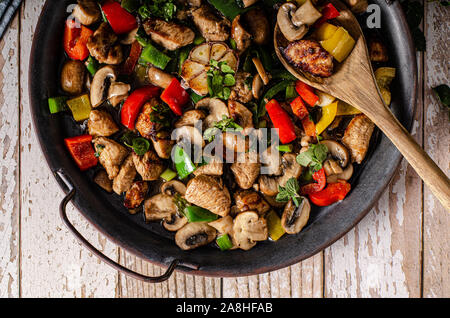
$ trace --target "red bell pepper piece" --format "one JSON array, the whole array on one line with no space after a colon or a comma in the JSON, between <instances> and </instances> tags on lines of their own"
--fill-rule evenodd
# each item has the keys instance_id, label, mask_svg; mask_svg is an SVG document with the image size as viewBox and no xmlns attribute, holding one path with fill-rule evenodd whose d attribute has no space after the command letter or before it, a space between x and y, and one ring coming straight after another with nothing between
<instances>
[{"instance_id":1,"label":"red bell pepper piece","mask_svg":"<svg viewBox=\"0 0 450 318\"><path fill-rule=\"evenodd\" d=\"M135 41L131 46L130 54L127 59L122 66L121 71L122 74L127 75L131 75L133 72L140 57L142 51L142 47L139 43L139 42Z\"/></svg>"},{"instance_id":2,"label":"red bell pepper piece","mask_svg":"<svg viewBox=\"0 0 450 318\"><path fill-rule=\"evenodd\" d=\"M302 122L303 127L306 135L313 137L316 135L316 131L314 122L309 118L309 112L302 99L299 95L298 97L291 102L291 108L293 112Z\"/></svg>"},{"instance_id":3,"label":"red bell pepper piece","mask_svg":"<svg viewBox=\"0 0 450 318\"><path fill-rule=\"evenodd\" d=\"M279 104L276 100L273 99L267 103L265 107L274 126L274 127L278 129L278 133L281 143L286 144L291 142L297 138L295 131L295 127L291 119L288 114Z\"/></svg>"},{"instance_id":4,"label":"red bell pepper piece","mask_svg":"<svg viewBox=\"0 0 450 318\"><path fill-rule=\"evenodd\" d=\"M323 168L313 174L312 176L316 183L311 183L306 185L301 188L301 194L304 195L309 195L318 192L322 191L325 188L326 184L326 176Z\"/></svg>"},{"instance_id":5,"label":"red bell pepper piece","mask_svg":"<svg viewBox=\"0 0 450 318\"><path fill-rule=\"evenodd\" d=\"M97 165L99 159L95 155L95 151L92 145L92 141L93 137L90 135L84 135L80 136L68 138L64 140L67 147L71 155L82 172L86 170Z\"/></svg>"},{"instance_id":6,"label":"red bell pepper piece","mask_svg":"<svg viewBox=\"0 0 450 318\"><path fill-rule=\"evenodd\" d=\"M338 10L330 3L328 3L328 4L324 6L321 12L322 16L314 25L316 28L321 26L325 21L333 19L339 16L340 16L340 14Z\"/></svg>"},{"instance_id":7,"label":"red bell pepper piece","mask_svg":"<svg viewBox=\"0 0 450 318\"><path fill-rule=\"evenodd\" d=\"M319 100L319 97L314 93L314 89L310 86L300 81L297 81L295 87L297 92L300 96L308 105L312 107L316 105L316 104Z\"/></svg>"},{"instance_id":8,"label":"red bell pepper piece","mask_svg":"<svg viewBox=\"0 0 450 318\"><path fill-rule=\"evenodd\" d=\"M181 116L183 112L182 113L182 108L190 99L189 95L176 78L173 78L169 86L165 89L161 95L161 99L168 104L171 109L176 115Z\"/></svg>"},{"instance_id":9,"label":"red bell pepper piece","mask_svg":"<svg viewBox=\"0 0 450 318\"><path fill-rule=\"evenodd\" d=\"M149 99L158 95L159 93L159 87L149 85L138 89L133 92L126 100L122 108L121 113L121 122L123 125L131 130L134 130L136 120L140 112L142 107Z\"/></svg>"},{"instance_id":10,"label":"red bell pepper piece","mask_svg":"<svg viewBox=\"0 0 450 318\"><path fill-rule=\"evenodd\" d=\"M308 116L302 119L302 125L306 135L308 136L315 137L316 135L316 126L314 122L310 119L309 114Z\"/></svg>"},{"instance_id":11,"label":"red bell pepper piece","mask_svg":"<svg viewBox=\"0 0 450 318\"><path fill-rule=\"evenodd\" d=\"M138 27L138 24L136 18L121 6L119 2L109 0L101 7L107 19L113 30L117 34L122 34L127 33Z\"/></svg>"},{"instance_id":12,"label":"red bell pepper piece","mask_svg":"<svg viewBox=\"0 0 450 318\"><path fill-rule=\"evenodd\" d=\"M329 184L324 190L308 195L312 203L318 206L328 206L336 202L343 200L351 190L351 185L345 181L341 180L337 183Z\"/></svg>"},{"instance_id":13,"label":"red bell pepper piece","mask_svg":"<svg viewBox=\"0 0 450 318\"><path fill-rule=\"evenodd\" d=\"M89 55L89 51L86 44L89 39L93 34L93 31L86 27L78 23L73 20L67 20L66 23L64 35L64 47L65 51L69 57L74 60L82 60L86 59Z\"/></svg>"}]
</instances>

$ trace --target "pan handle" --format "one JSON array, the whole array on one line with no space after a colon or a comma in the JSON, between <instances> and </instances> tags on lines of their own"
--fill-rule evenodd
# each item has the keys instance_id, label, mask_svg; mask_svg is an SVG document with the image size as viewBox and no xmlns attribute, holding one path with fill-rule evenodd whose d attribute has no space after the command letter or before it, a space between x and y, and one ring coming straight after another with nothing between
<instances>
[{"instance_id":1,"label":"pan handle","mask_svg":"<svg viewBox=\"0 0 450 318\"><path fill-rule=\"evenodd\" d=\"M59 208L60 216L62 220L67 227L78 240L91 252L104 262L112 267L116 270L124 274L139 280L150 283L160 283L165 281L169 279L173 273L175 269L182 262L178 259L175 259L172 261L164 274L158 277L154 277L146 276L142 274L135 272L119 264L115 261L111 259L106 256L93 246L90 242L86 240L83 236L73 225L68 218L66 209L67 205L74 197L76 192L75 188L70 186L69 188L70 190L64 198L61 203ZM59 171L56 174L69 186L69 185L64 175Z\"/></svg>"}]
</instances>

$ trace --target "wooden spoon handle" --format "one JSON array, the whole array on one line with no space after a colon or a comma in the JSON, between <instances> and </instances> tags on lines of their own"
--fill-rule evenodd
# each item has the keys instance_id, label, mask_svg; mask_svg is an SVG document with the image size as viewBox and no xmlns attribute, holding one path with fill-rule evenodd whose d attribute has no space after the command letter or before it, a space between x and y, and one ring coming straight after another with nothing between
<instances>
[{"instance_id":1,"label":"wooden spoon handle","mask_svg":"<svg viewBox=\"0 0 450 318\"><path fill-rule=\"evenodd\" d=\"M383 107L384 111L379 112L367 115L384 133L393 143L398 149L441 203L446 210L450 213L450 183L449 179L446 175L436 164L413 138L387 107Z\"/></svg>"}]
</instances>

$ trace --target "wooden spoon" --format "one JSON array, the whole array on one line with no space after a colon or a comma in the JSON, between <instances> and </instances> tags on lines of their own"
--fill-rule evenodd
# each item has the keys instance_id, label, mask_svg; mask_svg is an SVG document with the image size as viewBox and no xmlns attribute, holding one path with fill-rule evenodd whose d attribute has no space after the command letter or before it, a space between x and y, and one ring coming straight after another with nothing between
<instances>
[{"instance_id":1,"label":"wooden spoon","mask_svg":"<svg viewBox=\"0 0 450 318\"><path fill-rule=\"evenodd\" d=\"M291 66L282 54L281 49L287 46L287 41L283 36L276 25L274 35L274 43L277 56L288 71L300 80L317 89L327 93L359 109L379 127L398 149L446 209L450 212L450 183L449 179L420 146L416 142L409 133L401 124L385 104L377 86L363 33L358 22L349 9L338 0L329 0L339 10L340 16L336 19L352 36L356 42L354 49L344 62L335 66L335 73L329 78L316 78L300 71Z\"/></svg>"}]
</instances>

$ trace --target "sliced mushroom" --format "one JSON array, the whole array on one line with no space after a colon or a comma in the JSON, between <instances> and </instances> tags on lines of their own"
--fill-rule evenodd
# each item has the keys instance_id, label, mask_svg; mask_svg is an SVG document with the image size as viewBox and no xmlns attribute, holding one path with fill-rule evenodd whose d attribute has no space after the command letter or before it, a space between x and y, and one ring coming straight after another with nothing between
<instances>
[{"instance_id":1,"label":"sliced mushroom","mask_svg":"<svg viewBox=\"0 0 450 318\"><path fill-rule=\"evenodd\" d=\"M268 232L267 221L259 216L256 212L251 211L247 212L244 212L237 215L234 221L233 228L233 237L237 246L241 249L248 250L255 246L257 241L262 241L267 240L268 236Z\"/></svg>"},{"instance_id":2,"label":"sliced mushroom","mask_svg":"<svg viewBox=\"0 0 450 318\"><path fill-rule=\"evenodd\" d=\"M224 234L231 234L233 230L233 218L229 215L209 223L208 224L213 227L217 230L219 234L223 235Z\"/></svg>"},{"instance_id":3,"label":"sliced mushroom","mask_svg":"<svg viewBox=\"0 0 450 318\"><path fill-rule=\"evenodd\" d=\"M94 77L91 85L90 98L92 107L97 107L101 105L108 97L108 92L107 90L111 83L115 82L117 78L117 71L113 66L107 65L97 71Z\"/></svg>"},{"instance_id":4,"label":"sliced mushroom","mask_svg":"<svg viewBox=\"0 0 450 318\"><path fill-rule=\"evenodd\" d=\"M247 48L251 45L252 38L252 35L246 31L241 22L241 16L239 15L237 16L236 16L232 23L231 28L231 36L233 40L234 40L236 44L236 48L240 55L241 54L248 49Z\"/></svg>"},{"instance_id":5,"label":"sliced mushroom","mask_svg":"<svg viewBox=\"0 0 450 318\"><path fill-rule=\"evenodd\" d=\"M269 196L275 196L278 192L278 186L284 187L287 181L292 178L298 179L302 172L302 166L299 165L296 160L296 155L292 153L285 153L282 158L281 165L283 172L282 176L276 177L270 177L266 175L261 175L259 182L260 187L260 191Z\"/></svg>"},{"instance_id":6,"label":"sliced mushroom","mask_svg":"<svg viewBox=\"0 0 450 318\"><path fill-rule=\"evenodd\" d=\"M291 199L288 203L285 208L282 216L281 221L282 226L288 234L296 234L300 232L307 223L310 215L311 207L309 202L307 198L303 198L298 208Z\"/></svg>"},{"instance_id":7,"label":"sliced mushroom","mask_svg":"<svg viewBox=\"0 0 450 318\"><path fill-rule=\"evenodd\" d=\"M333 140L324 140L320 142L327 147L329 152L331 153L332 157L338 160L339 164L342 168L346 167L350 159L350 155L348 149L340 143Z\"/></svg>"},{"instance_id":8,"label":"sliced mushroom","mask_svg":"<svg viewBox=\"0 0 450 318\"><path fill-rule=\"evenodd\" d=\"M111 82L108 92L108 99L113 107L115 107L128 97L128 93L131 89L131 85L119 82L113 82L112 84Z\"/></svg>"},{"instance_id":9,"label":"sliced mushroom","mask_svg":"<svg viewBox=\"0 0 450 318\"><path fill-rule=\"evenodd\" d=\"M306 0L306 2L299 8L296 11L293 15L291 20L294 25L298 27L298 26L305 25L310 26L314 24L322 15L314 6L311 1L312 0Z\"/></svg>"},{"instance_id":10,"label":"sliced mushroom","mask_svg":"<svg viewBox=\"0 0 450 318\"><path fill-rule=\"evenodd\" d=\"M161 193L173 196L178 193L182 196L184 196L186 192L186 187L182 182L175 180L170 181L166 182L161 186L160 191Z\"/></svg>"},{"instance_id":11,"label":"sliced mushroom","mask_svg":"<svg viewBox=\"0 0 450 318\"><path fill-rule=\"evenodd\" d=\"M161 220L170 219L173 215L177 213L177 208L175 204L172 196L166 194L160 193L146 200L144 204L144 208L145 220L148 222L158 221Z\"/></svg>"},{"instance_id":12,"label":"sliced mushroom","mask_svg":"<svg viewBox=\"0 0 450 318\"><path fill-rule=\"evenodd\" d=\"M175 123L175 128L179 128L185 126L195 126L196 122L200 120L204 120L206 118L206 114L203 111L199 110L190 110L185 112L181 118Z\"/></svg>"},{"instance_id":13,"label":"sliced mushroom","mask_svg":"<svg viewBox=\"0 0 450 318\"><path fill-rule=\"evenodd\" d=\"M148 70L148 77L151 84L164 88L164 89L168 87L172 81L174 77L171 75L153 66L150 66Z\"/></svg>"},{"instance_id":14,"label":"sliced mushroom","mask_svg":"<svg viewBox=\"0 0 450 318\"><path fill-rule=\"evenodd\" d=\"M167 230L173 232L175 232L179 230L188 223L188 222L187 218L177 213L178 214L173 214L170 218L166 218L163 222L163 227Z\"/></svg>"},{"instance_id":15,"label":"sliced mushroom","mask_svg":"<svg viewBox=\"0 0 450 318\"><path fill-rule=\"evenodd\" d=\"M258 74L256 74L253 79L252 86L252 94L254 98L259 100L262 96L262 94L264 87L264 83L262 80L261 76Z\"/></svg>"},{"instance_id":16,"label":"sliced mushroom","mask_svg":"<svg viewBox=\"0 0 450 318\"><path fill-rule=\"evenodd\" d=\"M189 126L183 126L183 127L175 129L172 133L172 139L176 140L177 145L178 144L185 145L194 145L200 148L204 148L205 142L201 134L195 127Z\"/></svg>"},{"instance_id":17,"label":"sliced mushroom","mask_svg":"<svg viewBox=\"0 0 450 318\"><path fill-rule=\"evenodd\" d=\"M343 171L342 167L340 166L338 162L333 159L327 159L323 164L324 171L326 175L326 176L335 175L342 173Z\"/></svg>"},{"instance_id":18,"label":"sliced mushroom","mask_svg":"<svg viewBox=\"0 0 450 318\"><path fill-rule=\"evenodd\" d=\"M291 18L294 14L297 8L295 4L289 2L282 5L279 10L277 16L277 23L282 33L287 40L291 42L300 40L305 36L308 31L308 26L304 24L297 26L292 22Z\"/></svg>"},{"instance_id":19,"label":"sliced mushroom","mask_svg":"<svg viewBox=\"0 0 450 318\"><path fill-rule=\"evenodd\" d=\"M69 60L64 65L62 69L61 76L61 86L63 90L67 93L71 95L78 95L82 93L84 88L85 80L86 68L83 63L79 61Z\"/></svg>"},{"instance_id":20,"label":"sliced mushroom","mask_svg":"<svg viewBox=\"0 0 450 318\"><path fill-rule=\"evenodd\" d=\"M344 180L348 181L352 176L354 171L353 164L349 164L342 173L333 175L327 176L327 183L336 183L340 180Z\"/></svg>"},{"instance_id":21,"label":"sliced mushroom","mask_svg":"<svg viewBox=\"0 0 450 318\"><path fill-rule=\"evenodd\" d=\"M96 1L92 0L78 0L78 4L75 7L72 13L74 17L84 25L88 26L98 21L101 17L101 13L98 5Z\"/></svg>"},{"instance_id":22,"label":"sliced mushroom","mask_svg":"<svg viewBox=\"0 0 450 318\"><path fill-rule=\"evenodd\" d=\"M159 157L163 159L169 159L172 151L172 149L175 143L175 141L170 139L170 136L168 132L164 131L161 131L156 134L156 136L152 136L151 139L154 149Z\"/></svg>"},{"instance_id":23,"label":"sliced mushroom","mask_svg":"<svg viewBox=\"0 0 450 318\"><path fill-rule=\"evenodd\" d=\"M268 85L270 79L264 68L264 67L261 61L258 57L253 57L252 60L258 72L258 73L262 80L265 85Z\"/></svg>"},{"instance_id":24,"label":"sliced mushroom","mask_svg":"<svg viewBox=\"0 0 450 318\"><path fill-rule=\"evenodd\" d=\"M227 106L224 102L219 99L215 98L204 98L198 102L195 106L196 109L206 111L208 114L204 122L204 128L212 128L216 122L218 122L222 120L224 116L229 118L229 114Z\"/></svg>"},{"instance_id":25,"label":"sliced mushroom","mask_svg":"<svg viewBox=\"0 0 450 318\"><path fill-rule=\"evenodd\" d=\"M211 243L216 237L216 230L212 227L205 223L189 223L176 232L175 238L175 242L181 249L186 250L190 250Z\"/></svg>"}]
</instances>

